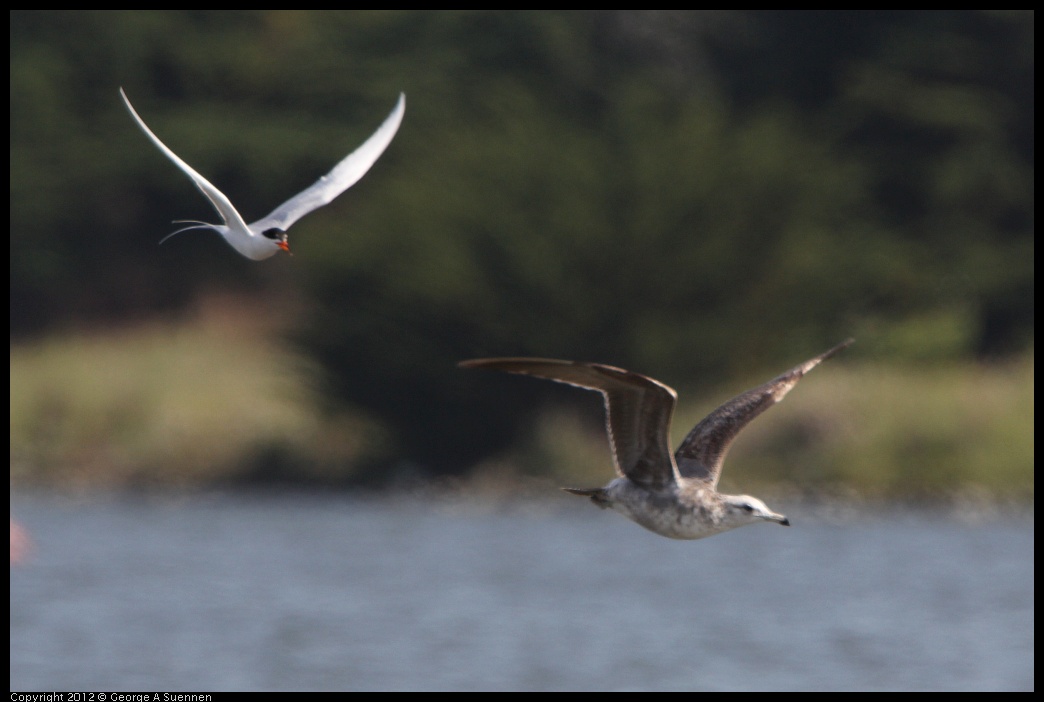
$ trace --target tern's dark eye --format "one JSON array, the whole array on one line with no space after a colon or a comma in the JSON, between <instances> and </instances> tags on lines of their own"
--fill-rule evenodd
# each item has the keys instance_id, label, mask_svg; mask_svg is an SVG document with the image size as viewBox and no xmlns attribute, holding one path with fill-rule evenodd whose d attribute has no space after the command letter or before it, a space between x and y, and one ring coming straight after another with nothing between
<instances>
[{"instance_id":1,"label":"tern's dark eye","mask_svg":"<svg viewBox=\"0 0 1044 702\"><path fill-rule=\"evenodd\" d=\"M267 238L274 240L280 240L284 237L285 233L283 230L276 228L271 228L262 232L262 234Z\"/></svg>"},{"instance_id":2,"label":"tern's dark eye","mask_svg":"<svg viewBox=\"0 0 1044 702\"><path fill-rule=\"evenodd\" d=\"M746 503L742 505L742 509L743 509L748 512L752 512L754 511L752 505Z\"/></svg>"}]
</instances>

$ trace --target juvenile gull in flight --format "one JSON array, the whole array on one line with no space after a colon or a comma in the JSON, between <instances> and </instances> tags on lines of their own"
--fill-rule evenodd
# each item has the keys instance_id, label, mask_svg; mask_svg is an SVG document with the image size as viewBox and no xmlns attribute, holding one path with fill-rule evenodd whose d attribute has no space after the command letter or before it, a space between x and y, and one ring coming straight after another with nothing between
<instances>
[{"instance_id":1,"label":"juvenile gull in flight","mask_svg":"<svg viewBox=\"0 0 1044 702\"><path fill-rule=\"evenodd\" d=\"M222 219L222 225L188 220L178 221L190 225L168 235L160 243L180 232L195 229L211 229L217 232L241 255L254 260L265 260L282 250L290 253L286 230L299 219L316 209L327 204L361 179L381 155L395 136L403 117L406 97L401 92L395 107L374 134L311 186L280 205L265 217L250 224L246 223L227 196L168 148L149 128L137 113L121 87L120 93L130 114L153 144L188 176L209 201Z\"/></svg>"},{"instance_id":2,"label":"juvenile gull in flight","mask_svg":"<svg viewBox=\"0 0 1044 702\"><path fill-rule=\"evenodd\" d=\"M789 519L770 510L760 499L745 495L725 495L716 491L725 456L736 435L757 416L781 400L807 372L853 343L850 339L791 369L767 383L738 395L713 411L691 430L672 457L670 450L669 430L677 396L673 389L649 377L607 365L538 358L493 358L462 361L460 367L492 369L544 378L600 392L605 400L608 433L618 477L601 489L562 488L573 494L590 497L600 508L612 508L655 533L675 539L699 539L748 524L770 521L789 527Z\"/></svg>"}]
</instances>

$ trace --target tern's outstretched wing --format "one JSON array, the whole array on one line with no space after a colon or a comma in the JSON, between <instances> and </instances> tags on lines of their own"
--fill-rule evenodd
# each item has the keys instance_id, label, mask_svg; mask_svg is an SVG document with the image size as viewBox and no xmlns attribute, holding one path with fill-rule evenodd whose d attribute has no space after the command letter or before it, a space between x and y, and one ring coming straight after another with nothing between
<instances>
[{"instance_id":1,"label":"tern's outstretched wing","mask_svg":"<svg viewBox=\"0 0 1044 702\"><path fill-rule=\"evenodd\" d=\"M120 93L128 110L141 129L158 148L176 165L189 176L197 187L211 203L217 212L222 218L225 226L235 229L241 229L244 233L249 232L246 223L227 197L210 182L180 158L161 141L149 128L134 109L121 86ZM202 225L209 227L214 225Z\"/></svg>"},{"instance_id":2,"label":"tern's outstretched wing","mask_svg":"<svg viewBox=\"0 0 1044 702\"><path fill-rule=\"evenodd\" d=\"M389 145L397 132L404 114L405 104L405 94L400 92L398 102L384 122L369 139L341 161L327 174L321 177L315 184L286 201L261 220L251 224L253 231L264 231L274 228L285 231L299 219L314 210L330 202L363 177Z\"/></svg>"},{"instance_id":3,"label":"tern's outstretched wing","mask_svg":"<svg viewBox=\"0 0 1044 702\"><path fill-rule=\"evenodd\" d=\"M853 343L855 339L848 339L826 352L791 369L767 383L743 393L720 406L695 426L682 442L675 455L678 471L682 477L707 481L712 486L716 486L721 472L725 456L732 442L740 431L756 417L773 405L781 401L803 376L822 362L830 358Z\"/></svg>"},{"instance_id":4,"label":"tern's outstretched wing","mask_svg":"<svg viewBox=\"0 0 1044 702\"><path fill-rule=\"evenodd\" d=\"M671 388L648 377L607 365L538 358L492 358L464 361L458 365L468 368L485 368L535 376L598 391L603 395L606 408L608 433L618 474L651 489L661 489L676 481L676 476L670 450L669 429L677 395Z\"/></svg>"}]
</instances>

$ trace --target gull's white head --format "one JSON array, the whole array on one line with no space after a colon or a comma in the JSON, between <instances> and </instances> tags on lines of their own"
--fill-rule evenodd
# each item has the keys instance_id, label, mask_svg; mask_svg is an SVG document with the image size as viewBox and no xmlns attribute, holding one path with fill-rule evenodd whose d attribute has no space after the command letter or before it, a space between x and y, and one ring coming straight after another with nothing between
<instances>
[{"instance_id":1,"label":"gull's white head","mask_svg":"<svg viewBox=\"0 0 1044 702\"><path fill-rule=\"evenodd\" d=\"M764 502L757 498L746 495L722 495L725 512L724 521L731 528L762 521L772 521L784 526L790 526L789 520L785 515L774 512L767 507Z\"/></svg>"}]
</instances>

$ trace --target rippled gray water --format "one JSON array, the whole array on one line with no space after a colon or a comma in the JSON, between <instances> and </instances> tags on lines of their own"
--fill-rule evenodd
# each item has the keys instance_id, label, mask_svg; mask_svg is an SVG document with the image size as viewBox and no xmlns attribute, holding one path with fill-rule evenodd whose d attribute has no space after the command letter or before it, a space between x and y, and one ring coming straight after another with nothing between
<instances>
[{"instance_id":1,"label":"rippled gray water","mask_svg":"<svg viewBox=\"0 0 1044 702\"><path fill-rule=\"evenodd\" d=\"M795 527L754 526L695 542L676 542L653 535L621 517L572 498L495 507L466 502L359 496L206 496L81 499L14 495L11 510L33 539L31 554L11 570L11 690L556 690L1033 689L1033 519L1031 513L970 523L937 511L870 513L843 520L815 518L797 505L783 505Z\"/></svg>"}]
</instances>

